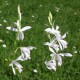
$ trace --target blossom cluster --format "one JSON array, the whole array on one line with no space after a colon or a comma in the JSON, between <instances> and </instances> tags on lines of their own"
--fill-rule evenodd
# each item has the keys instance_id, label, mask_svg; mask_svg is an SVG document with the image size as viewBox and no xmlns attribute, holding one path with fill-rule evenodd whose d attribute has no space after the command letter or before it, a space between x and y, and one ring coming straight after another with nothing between
<instances>
[{"instance_id":1,"label":"blossom cluster","mask_svg":"<svg viewBox=\"0 0 80 80\"><path fill-rule=\"evenodd\" d=\"M36 48L32 46L27 46L29 47L18 47L15 52L19 49L20 49L21 53L21 55L16 59L12 61L12 62L8 65L12 67L12 72L13 70L14 75L16 75L16 67L18 70L20 74L22 72L22 68L23 68L21 64L18 63L18 61L24 61L32 58L30 56L30 52L33 48L34 49ZM18 13L19 17L18 15L19 18L16 23L17 28L11 27L10 26L5 28L8 30L10 30L16 32L17 36L16 37L17 40L22 40L23 42L24 36L23 30L24 31L32 28L30 27L32 26L26 26L22 28L21 27L21 17L20 6L18 6Z\"/></svg>"},{"instance_id":2,"label":"blossom cluster","mask_svg":"<svg viewBox=\"0 0 80 80\"><path fill-rule=\"evenodd\" d=\"M44 45L46 45L50 48L49 49L52 54L50 54L51 58L51 60L49 61L46 60L45 63L47 68L51 70L52 68L55 72L56 71L56 67L57 65L60 66L62 65L62 58L63 56L72 57L72 54L70 53L60 53L60 50L62 50L66 48L67 48L67 46L68 42L63 39L65 38L67 33L66 33L63 35L61 35L61 32L59 30L59 26L56 26L56 28L54 27L54 23L52 23L52 15L50 11L48 19L50 24L51 28L48 28L44 30L48 33L48 36L50 40L49 42L45 42Z\"/></svg>"}]
</instances>

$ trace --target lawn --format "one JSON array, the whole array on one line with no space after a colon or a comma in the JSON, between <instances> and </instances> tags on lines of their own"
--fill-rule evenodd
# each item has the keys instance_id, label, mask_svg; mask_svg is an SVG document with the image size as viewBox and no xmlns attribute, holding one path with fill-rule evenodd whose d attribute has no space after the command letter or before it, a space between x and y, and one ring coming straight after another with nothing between
<instances>
[{"instance_id":1,"label":"lawn","mask_svg":"<svg viewBox=\"0 0 80 80\"><path fill-rule=\"evenodd\" d=\"M0 80L80 80L80 0L0 0L0 76ZM71 58L65 57L63 57L63 64L61 67L57 67L56 73L54 70L48 70L45 64L43 63L47 60L50 60L50 56L49 56L51 52L49 51L48 47L44 45L44 41L45 42L49 41L47 34L44 30L49 27L50 27L48 20L49 11L51 12L53 16L53 20L55 20L55 26L57 25L61 28L58 30L60 30L62 35L66 32L70 33L66 36L66 41L68 41L68 48L63 51L64 52L69 52L73 55ZM17 70L17 75L13 75L12 70L12 69L9 65L11 60L13 60L17 58L20 54L20 53L19 49L15 54L13 53L14 51L18 46L33 46L37 48L31 51L31 59L23 62L20 62L23 67L23 69L22 73L19 73ZM16 43L14 43L16 38L16 36L15 32L9 31L6 28L6 27L11 26L15 27L14 22L16 22L18 18L18 15L17 8L19 4L21 9L22 15L22 23L21 21L22 27L26 26L30 26L33 27L29 30L24 32L25 37L23 41L16 41ZM37 73L34 72L34 69L38 70L37 71ZM6 47L3 47L3 44L6 44ZM1 41L2 39L3 41L2 43Z\"/></svg>"}]
</instances>

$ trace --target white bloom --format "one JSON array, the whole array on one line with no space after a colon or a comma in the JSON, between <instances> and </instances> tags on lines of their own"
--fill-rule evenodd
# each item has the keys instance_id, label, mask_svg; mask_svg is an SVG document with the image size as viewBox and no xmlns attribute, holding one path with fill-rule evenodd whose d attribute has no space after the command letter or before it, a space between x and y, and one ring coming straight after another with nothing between
<instances>
[{"instance_id":1,"label":"white bloom","mask_svg":"<svg viewBox=\"0 0 80 80\"><path fill-rule=\"evenodd\" d=\"M59 51L59 45L55 43L55 38L53 41L53 39L49 42L45 42L44 45L46 45L52 48L57 52Z\"/></svg>"},{"instance_id":2,"label":"white bloom","mask_svg":"<svg viewBox=\"0 0 80 80\"><path fill-rule=\"evenodd\" d=\"M54 53L50 55L52 58L53 59L56 61L58 61L58 66L61 66L62 64L62 60L61 56L72 57L72 54L70 53L63 53L57 54L55 53L54 55Z\"/></svg>"},{"instance_id":3,"label":"white bloom","mask_svg":"<svg viewBox=\"0 0 80 80\"><path fill-rule=\"evenodd\" d=\"M13 61L8 65L11 66L13 71L14 75L16 75L16 71L14 67L15 66L18 70L20 74L22 71L22 67L23 69L22 65L21 65L16 61L15 60Z\"/></svg>"},{"instance_id":4,"label":"white bloom","mask_svg":"<svg viewBox=\"0 0 80 80\"><path fill-rule=\"evenodd\" d=\"M46 67L51 70L52 69L56 71L56 61L55 60L51 60L49 61L45 61Z\"/></svg>"},{"instance_id":5,"label":"white bloom","mask_svg":"<svg viewBox=\"0 0 80 80\"><path fill-rule=\"evenodd\" d=\"M24 35L23 31L27 30L31 28L31 26L26 26L21 29L9 27L6 27L6 29L16 32L17 32L17 40L23 40L24 39Z\"/></svg>"},{"instance_id":6,"label":"white bloom","mask_svg":"<svg viewBox=\"0 0 80 80\"><path fill-rule=\"evenodd\" d=\"M46 32L54 35L57 37L58 37L62 36L60 35L60 31L58 30L59 28L59 26L56 26L56 29L52 28L54 27L45 29Z\"/></svg>"},{"instance_id":7,"label":"white bloom","mask_svg":"<svg viewBox=\"0 0 80 80\"><path fill-rule=\"evenodd\" d=\"M68 44L65 40L57 39L58 42L61 50L64 50L62 49L67 48L67 44Z\"/></svg>"},{"instance_id":8,"label":"white bloom","mask_svg":"<svg viewBox=\"0 0 80 80\"><path fill-rule=\"evenodd\" d=\"M37 73L37 70L35 69L34 68L33 72Z\"/></svg>"},{"instance_id":9,"label":"white bloom","mask_svg":"<svg viewBox=\"0 0 80 80\"><path fill-rule=\"evenodd\" d=\"M51 55L52 59L58 62L58 66L61 66L62 64L62 59L60 55L58 54L51 54L50 57Z\"/></svg>"},{"instance_id":10,"label":"white bloom","mask_svg":"<svg viewBox=\"0 0 80 80\"><path fill-rule=\"evenodd\" d=\"M31 28L31 26L26 26L22 28L21 27L21 17L20 6L18 6L18 12L19 18L15 24L17 25L17 28L10 27L6 27L6 29L16 32L17 32L17 40L23 40L24 39L24 35L23 31L25 31Z\"/></svg>"},{"instance_id":11,"label":"white bloom","mask_svg":"<svg viewBox=\"0 0 80 80\"><path fill-rule=\"evenodd\" d=\"M24 61L30 59L31 59L30 54L30 50L31 50L36 47L28 46L30 47L20 47L21 53L21 55L15 60L19 60Z\"/></svg>"},{"instance_id":12,"label":"white bloom","mask_svg":"<svg viewBox=\"0 0 80 80\"><path fill-rule=\"evenodd\" d=\"M61 50L65 48L67 48L67 43L68 45L67 41L63 40L66 36L66 32L64 35L60 37L56 37L56 39L58 42Z\"/></svg>"},{"instance_id":13,"label":"white bloom","mask_svg":"<svg viewBox=\"0 0 80 80\"><path fill-rule=\"evenodd\" d=\"M2 47L6 48L6 44L3 44Z\"/></svg>"}]
</instances>

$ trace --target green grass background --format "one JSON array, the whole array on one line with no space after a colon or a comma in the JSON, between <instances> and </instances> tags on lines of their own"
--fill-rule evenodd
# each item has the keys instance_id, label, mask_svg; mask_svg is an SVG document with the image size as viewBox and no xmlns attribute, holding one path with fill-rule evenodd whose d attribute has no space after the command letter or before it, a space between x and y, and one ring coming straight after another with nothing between
<instances>
[{"instance_id":1,"label":"green grass background","mask_svg":"<svg viewBox=\"0 0 80 80\"><path fill-rule=\"evenodd\" d=\"M0 26L0 39L4 40L3 41L3 43L0 43L0 80L12 80L12 71L11 67L9 67L10 60L14 60L15 59L20 55L20 51L18 49L18 52L14 54L13 55L13 51L18 47L16 46L34 46L38 49L31 51L31 60L28 60L24 62L19 62L21 63L23 67L23 71L21 74L17 72L17 76L13 76L13 80L80 80L80 0L0 0L0 11L3 11L1 12L0 13L0 24L2 24L2 26ZM44 42L49 41L48 37L47 39L47 34L43 31L48 27L50 27L47 16L48 18L49 11L51 11L53 16L53 20L55 20L55 27L56 25L60 26L61 35L62 34L66 33L64 32L69 32L69 33L66 38L66 39L68 42L68 48L63 51L64 52L69 52L73 54L73 57L71 58L64 57L63 60L63 64L61 67L57 67L57 71L51 70L51 71L46 68L45 63L44 65L45 60L50 60L50 58L49 56L51 52L48 49L48 47L43 45ZM19 3L20 4L22 15L22 27L30 25L31 27L32 25L32 29L24 32L25 37L23 41L24 42L17 41L16 45L14 45L15 37L16 39L16 35L13 31L12 33L10 30L8 34L6 28L8 26L14 26L14 21L15 23L18 18L17 7ZM2 45L5 44L8 46L5 48L3 48ZM56 11L56 7L60 8L59 12ZM34 69L37 69L38 72L36 73L33 72ZM8 23L4 23L3 20L6 20L7 22ZM77 54L74 53L75 49L77 52ZM5 61L5 59L8 59L8 61ZM9 5L6 4L8 3ZM34 17L31 16L33 15ZM75 47L77 48L72 48Z\"/></svg>"}]
</instances>

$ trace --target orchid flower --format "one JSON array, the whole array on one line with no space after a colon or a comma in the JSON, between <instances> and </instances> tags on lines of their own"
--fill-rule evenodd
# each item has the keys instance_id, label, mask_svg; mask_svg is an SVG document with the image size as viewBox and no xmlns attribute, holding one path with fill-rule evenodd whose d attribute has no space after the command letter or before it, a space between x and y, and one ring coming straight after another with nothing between
<instances>
[{"instance_id":1,"label":"orchid flower","mask_svg":"<svg viewBox=\"0 0 80 80\"><path fill-rule=\"evenodd\" d=\"M17 40L23 40L24 39L24 35L23 31L27 30L31 28L31 26L25 26L24 28L20 29L10 27L6 27L6 29L16 32L17 32Z\"/></svg>"},{"instance_id":2,"label":"orchid flower","mask_svg":"<svg viewBox=\"0 0 80 80\"><path fill-rule=\"evenodd\" d=\"M51 60L49 61L45 61L46 67L51 70L52 69L54 69L56 72L56 64L55 60Z\"/></svg>"},{"instance_id":3,"label":"orchid flower","mask_svg":"<svg viewBox=\"0 0 80 80\"><path fill-rule=\"evenodd\" d=\"M24 61L30 59L31 59L30 54L30 50L35 49L35 47L30 46L28 47L20 47L21 53L21 55L15 60L19 60Z\"/></svg>"},{"instance_id":4,"label":"orchid flower","mask_svg":"<svg viewBox=\"0 0 80 80\"><path fill-rule=\"evenodd\" d=\"M8 65L11 66L13 71L14 75L16 75L16 71L14 67L15 66L18 70L20 74L22 71L22 67L23 69L22 65L21 65L15 60L13 61Z\"/></svg>"},{"instance_id":5,"label":"orchid flower","mask_svg":"<svg viewBox=\"0 0 80 80\"><path fill-rule=\"evenodd\" d=\"M54 27L45 29L45 30L47 33L55 35L56 37L60 37L61 35L60 36L60 31L57 29L59 29L59 25L58 27L57 25L55 30Z\"/></svg>"},{"instance_id":6,"label":"orchid flower","mask_svg":"<svg viewBox=\"0 0 80 80\"><path fill-rule=\"evenodd\" d=\"M58 42L61 50L64 50L62 49L67 48L67 43L68 45L67 41L63 40L66 36L66 32L64 35L60 37L56 37L56 39Z\"/></svg>"},{"instance_id":7,"label":"orchid flower","mask_svg":"<svg viewBox=\"0 0 80 80\"><path fill-rule=\"evenodd\" d=\"M55 59L55 63L57 61L58 62L58 66L61 66L62 64L62 60L61 56L72 57L72 54L70 53L64 53L54 54L54 53L49 56L51 56L54 61Z\"/></svg>"},{"instance_id":8,"label":"orchid flower","mask_svg":"<svg viewBox=\"0 0 80 80\"><path fill-rule=\"evenodd\" d=\"M56 43L55 39L51 39L50 42L45 42L44 45L48 45L46 46L53 48L57 53L59 50L59 45L57 44Z\"/></svg>"},{"instance_id":9,"label":"orchid flower","mask_svg":"<svg viewBox=\"0 0 80 80\"><path fill-rule=\"evenodd\" d=\"M25 31L32 28L30 27L32 26L26 26L22 28L21 27L21 17L20 6L18 6L18 12L19 18L16 23L17 28L10 27L6 27L6 29L16 32L17 32L17 40L23 40L24 39L24 35L23 31Z\"/></svg>"}]
</instances>

